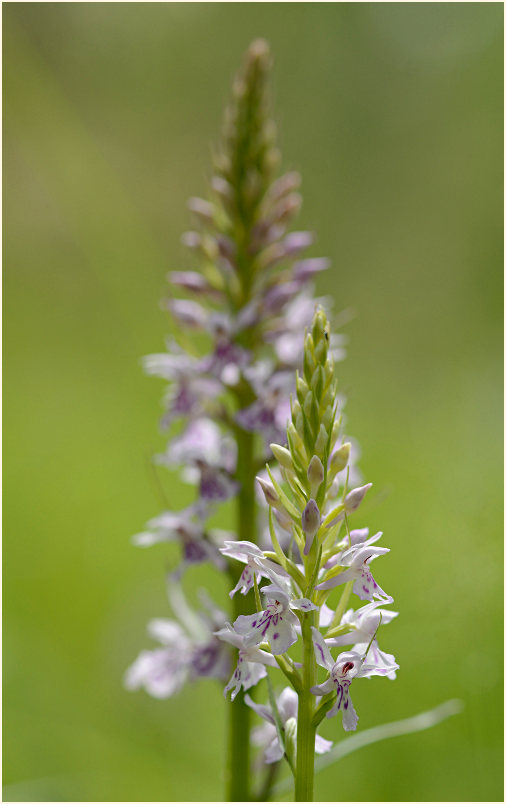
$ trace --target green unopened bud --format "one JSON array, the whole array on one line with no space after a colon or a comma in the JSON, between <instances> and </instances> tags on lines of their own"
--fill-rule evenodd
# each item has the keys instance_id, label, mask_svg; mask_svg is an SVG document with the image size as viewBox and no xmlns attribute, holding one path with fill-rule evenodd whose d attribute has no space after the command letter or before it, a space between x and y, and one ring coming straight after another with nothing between
<instances>
[{"instance_id":1,"label":"green unopened bud","mask_svg":"<svg viewBox=\"0 0 506 804\"><path fill-rule=\"evenodd\" d=\"M297 399L296 401L292 403L291 409L292 421L295 425L296 424L297 418L301 412L301 406Z\"/></svg>"},{"instance_id":2,"label":"green unopened bud","mask_svg":"<svg viewBox=\"0 0 506 804\"><path fill-rule=\"evenodd\" d=\"M325 364L328 350L328 346L327 341L324 339L319 341L315 348L314 354L316 362L320 364Z\"/></svg>"},{"instance_id":3,"label":"green unopened bud","mask_svg":"<svg viewBox=\"0 0 506 804\"><path fill-rule=\"evenodd\" d=\"M306 537L306 540L304 550L304 555L308 555L312 545L314 538L320 526L321 520L320 512L317 504L315 500L311 498L308 502L302 514L301 521L302 529Z\"/></svg>"},{"instance_id":4,"label":"green unopened bud","mask_svg":"<svg viewBox=\"0 0 506 804\"><path fill-rule=\"evenodd\" d=\"M321 422L325 427L328 430L331 426L334 413L331 406L321 405L324 409L324 413L322 417Z\"/></svg>"},{"instance_id":5,"label":"green unopened bud","mask_svg":"<svg viewBox=\"0 0 506 804\"><path fill-rule=\"evenodd\" d=\"M293 423L291 421L287 428L287 436L291 445L298 455L305 456L305 449L303 440L297 431Z\"/></svg>"},{"instance_id":6,"label":"green unopened bud","mask_svg":"<svg viewBox=\"0 0 506 804\"><path fill-rule=\"evenodd\" d=\"M300 411L297 416L295 423L295 427L296 427L298 433L303 437L304 433L304 422L302 414L302 411Z\"/></svg>"},{"instance_id":7,"label":"green unopened bud","mask_svg":"<svg viewBox=\"0 0 506 804\"><path fill-rule=\"evenodd\" d=\"M296 382L296 387L297 397L300 403L303 404L303 402L309 389L307 383L297 373Z\"/></svg>"},{"instance_id":8,"label":"green unopened bud","mask_svg":"<svg viewBox=\"0 0 506 804\"><path fill-rule=\"evenodd\" d=\"M348 441L347 443L343 444L339 449L335 451L331 457L330 466L337 472L342 471L346 466L348 462L350 453L351 445Z\"/></svg>"},{"instance_id":9,"label":"green unopened bud","mask_svg":"<svg viewBox=\"0 0 506 804\"><path fill-rule=\"evenodd\" d=\"M333 408L334 397L328 388L320 401L320 406L322 409Z\"/></svg>"},{"instance_id":10,"label":"green unopened bud","mask_svg":"<svg viewBox=\"0 0 506 804\"><path fill-rule=\"evenodd\" d=\"M293 469L293 463L291 455L289 450L279 445L275 444L270 444L270 448L273 454L280 464L287 469Z\"/></svg>"},{"instance_id":11,"label":"green unopened bud","mask_svg":"<svg viewBox=\"0 0 506 804\"><path fill-rule=\"evenodd\" d=\"M324 373L320 364L313 373L311 380L311 388L313 389L316 399L320 400L323 392L324 386Z\"/></svg>"},{"instance_id":12,"label":"green unopened bud","mask_svg":"<svg viewBox=\"0 0 506 804\"><path fill-rule=\"evenodd\" d=\"M333 422L332 430L330 447L329 451L331 454L337 442L341 428L342 420L341 416Z\"/></svg>"},{"instance_id":13,"label":"green unopened bud","mask_svg":"<svg viewBox=\"0 0 506 804\"><path fill-rule=\"evenodd\" d=\"M325 379L326 383L330 382L333 377L334 371L334 362L330 353L325 362L324 369Z\"/></svg>"},{"instance_id":14,"label":"green unopened bud","mask_svg":"<svg viewBox=\"0 0 506 804\"><path fill-rule=\"evenodd\" d=\"M311 391L308 391L304 400L303 408L305 414L308 419L310 418L313 404L313 395Z\"/></svg>"},{"instance_id":15,"label":"green unopened bud","mask_svg":"<svg viewBox=\"0 0 506 804\"><path fill-rule=\"evenodd\" d=\"M327 323L325 313L320 307L316 312L313 319L312 330L312 335L315 345L323 338L324 339L326 324Z\"/></svg>"},{"instance_id":16,"label":"green unopened bud","mask_svg":"<svg viewBox=\"0 0 506 804\"><path fill-rule=\"evenodd\" d=\"M318 454L323 454L327 445L328 441L328 434L323 424L321 424L317 439L315 445L315 452Z\"/></svg>"},{"instance_id":17,"label":"green unopened bud","mask_svg":"<svg viewBox=\"0 0 506 804\"><path fill-rule=\"evenodd\" d=\"M285 749L287 756L290 760L293 767L295 767L296 763L297 730L297 719L294 717L289 717L284 726L284 735Z\"/></svg>"},{"instance_id":18,"label":"green unopened bud","mask_svg":"<svg viewBox=\"0 0 506 804\"><path fill-rule=\"evenodd\" d=\"M304 376L305 380L309 383L312 375L316 367L316 363L314 357L314 348L313 339L309 333L306 337L304 347Z\"/></svg>"},{"instance_id":19,"label":"green unopened bud","mask_svg":"<svg viewBox=\"0 0 506 804\"><path fill-rule=\"evenodd\" d=\"M212 263L216 262L218 258L219 254L219 250L218 245L216 241L213 237L202 237L202 244L201 248L206 258Z\"/></svg>"},{"instance_id":20,"label":"green unopened bud","mask_svg":"<svg viewBox=\"0 0 506 804\"><path fill-rule=\"evenodd\" d=\"M311 488L312 496L314 496L324 479L324 468L320 458L316 455L314 455L311 460L308 467L307 475Z\"/></svg>"}]
</instances>

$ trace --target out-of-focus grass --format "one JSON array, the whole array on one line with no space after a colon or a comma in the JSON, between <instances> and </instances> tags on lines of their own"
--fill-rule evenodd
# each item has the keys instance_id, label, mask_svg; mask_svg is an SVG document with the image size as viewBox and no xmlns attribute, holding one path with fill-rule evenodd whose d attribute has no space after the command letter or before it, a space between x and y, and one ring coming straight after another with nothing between
<instances>
[{"instance_id":1,"label":"out-of-focus grass","mask_svg":"<svg viewBox=\"0 0 506 804\"><path fill-rule=\"evenodd\" d=\"M370 746L320 773L316 795L322 800L499 800L502 774L502 461L502 276L502 8L495 4L60 4L4 5L4 644L4 800L220 800L225 728L221 688L205 682L164 703L122 691L123 670L148 640L143 631L148 618L168 614L162 576L175 551L136 551L127 540L161 506L146 464L163 443L155 430L161 387L139 373L139 356L160 349L168 324L157 307L167 270L191 265L178 240L188 221L184 199L202 191L231 78L249 41L259 34L269 39L275 56L274 88L285 164L302 170L305 205L300 224L319 233L318 253L332 255L334 266L317 288L335 299L335 309L355 308L348 359L341 368L342 386L348 393L349 428L363 446L362 468L375 487L356 524L383 530L391 552L377 567L379 583L392 593L401 616L384 633L381 646L396 654L402 668L395 683L376 679L356 685L353 696L362 728L411 715L455 696L465 700L465 712L427 732ZM198 569L188 578L190 590L208 583L219 600L226 589L211 570ZM165 482L168 498L177 507L184 492L175 476ZM340 740L342 729L336 720L324 724L324 736Z\"/></svg>"}]
</instances>

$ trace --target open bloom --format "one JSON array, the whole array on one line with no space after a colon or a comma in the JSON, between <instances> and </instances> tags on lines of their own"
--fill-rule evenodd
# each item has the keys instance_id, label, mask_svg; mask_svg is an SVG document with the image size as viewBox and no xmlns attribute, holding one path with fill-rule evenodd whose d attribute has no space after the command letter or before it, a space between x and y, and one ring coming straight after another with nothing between
<instances>
[{"instance_id":1,"label":"open bloom","mask_svg":"<svg viewBox=\"0 0 506 804\"><path fill-rule=\"evenodd\" d=\"M341 653L335 663L321 634L316 628L312 627L315 656L317 663L329 672L329 677L324 683L311 687L311 692L316 695L326 695L336 690L336 702L327 714L328 719L332 717L342 710L342 718L344 731L355 731L358 722L358 718L349 693L349 688L354 678L371 674L373 670L364 668L364 657L357 652L353 651Z\"/></svg>"},{"instance_id":2,"label":"open bloom","mask_svg":"<svg viewBox=\"0 0 506 804\"><path fill-rule=\"evenodd\" d=\"M364 543L360 542L339 554L337 564L348 568L336 576L320 583L316 589L330 589L352 580L354 581L353 591L361 600L371 600L376 599L385 602L392 602L392 598L384 592L374 579L370 570L369 562L375 558L389 552L389 548L373 547L372 543L382 534L377 534Z\"/></svg>"},{"instance_id":3,"label":"open bloom","mask_svg":"<svg viewBox=\"0 0 506 804\"><path fill-rule=\"evenodd\" d=\"M153 650L145 650L141 652L135 661L128 669L125 676L125 687L131 691L143 687L152 696L156 698L168 698L179 691L189 676L192 652L192 642L179 624L173 621L156 619L151 621L148 625L148 633L164 646Z\"/></svg>"},{"instance_id":4,"label":"open bloom","mask_svg":"<svg viewBox=\"0 0 506 804\"><path fill-rule=\"evenodd\" d=\"M305 598L290 600L290 595L286 588L273 584L260 589L269 601L265 610L251 615L241 615L234 621L234 628L236 632L244 637L244 643L245 647L258 644L265 640L269 642L272 653L278 655L286 652L297 640L297 635L294 626L299 623L291 608L307 611L318 607Z\"/></svg>"},{"instance_id":5,"label":"open bloom","mask_svg":"<svg viewBox=\"0 0 506 804\"><path fill-rule=\"evenodd\" d=\"M246 690L257 684L259 680L266 676L265 664L276 668L276 661L272 655L254 646L244 646L244 638L234 631L230 623L226 623L225 627L214 633L218 638L227 642L239 649L237 665L231 677L224 690L225 697L230 690L232 702L240 689Z\"/></svg>"},{"instance_id":6,"label":"open bloom","mask_svg":"<svg viewBox=\"0 0 506 804\"><path fill-rule=\"evenodd\" d=\"M178 692L187 680L192 680L198 677L226 678L230 669L230 659L229 652L223 642L213 633L225 623L225 614L206 596L202 595L205 612L194 613L187 603L180 587L173 577L168 586L172 607L182 623L172 620L160 618L151 620L148 626L148 633L161 644L161 648L143 651L127 670L124 683L127 689L134 690L143 687L151 696L159 698L167 698Z\"/></svg>"},{"instance_id":7,"label":"open bloom","mask_svg":"<svg viewBox=\"0 0 506 804\"><path fill-rule=\"evenodd\" d=\"M263 376L264 370L253 373L253 366L248 374L248 378L253 385L258 397L252 404L237 414L237 420L241 426L248 431L261 433L267 445L279 439L284 440L287 423L290 417L290 406L289 399L294 385L293 372L281 371L273 371L270 377Z\"/></svg>"},{"instance_id":8,"label":"open bloom","mask_svg":"<svg viewBox=\"0 0 506 804\"><path fill-rule=\"evenodd\" d=\"M235 468L236 454L236 446L233 440L226 437L219 426L208 417L201 417L190 421L186 428L168 445L165 455L161 456L160 461L171 466L193 462L202 461L211 466L222 469L228 472L233 472Z\"/></svg>"},{"instance_id":9,"label":"open bloom","mask_svg":"<svg viewBox=\"0 0 506 804\"><path fill-rule=\"evenodd\" d=\"M242 594L246 594L253 587L255 575L258 584L261 577L270 577L274 582L279 574L289 577L286 572L281 566L266 558L260 548L251 542L245 540L243 541L224 541L225 546L219 550L223 555L234 558L240 561L246 562L246 566L242 572L238 582L229 595L231 599L240 588Z\"/></svg>"},{"instance_id":10,"label":"open bloom","mask_svg":"<svg viewBox=\"0 0 506 804\"><path fill-rule=\"evenodd\" d=\"M168 445L166 452L157 456L157 462L168 466L183 465L182 477L186 482L198 484L200 499L208 503L222 502L236 495L240 485L233 479L236 463L236 445L233 439L226 437L219 426L209 418L200 417L191 420L183 432Z\"/></svg>"},{"instance_id":11,"label":"open bloom","mask_svg":"<svg viewBox=\"0 0 506 804\"><path fill-rule=\"evenodd\" d=\"M187 417L191 419L202 417L205 413L208 402L219 396L223 387L220 381L214 378L203 376L199 364L198 360L182 352L174 341L169 340L167 344L169 351L163 354L155 354L145 357L143 361L145 370L149 375L158 376L171 382L164 399L166 411L162 419L162 427L167 428L177 419L181 417Z\"/></svg>"},{"instance_id":12,"label":"open bloom","mask_svg":"<svg viewBox=\"0 0 506 804\"><path fill-rule=\"evenodd\" d=\"M273 763L283 758L283 752L278 738L271 707L255 703L247 694L244 699L248 705L268 723L253 732L255 744L265 746L264 759L266 763ZM277 706L282 726L285 728L288 722L293 718L295 729L298 707L298 695L291 687L286 687L279 696L277 700ZM322 754L329 751L333 743L316 734L315 743L315 753Z\"/></svg>"},{"instance_id":13,"label":"open bloom","mask_svg":"<svg viewBox=\"0 0 506 804\"><path fill-rule=\"evenodd\" d=\"M324 640L329 647L350 645L354 645L354 650L362 655L370 644L369 651L364 663L364 668L372 670L371 675L385 675L390 679L395 679L398 666L393 655L380 650L375 634L380 624L387 624L399 614L396 612L378 608L381 602L375 601L368 604L357 611L350 609L342 616L341 625L351 626L353 630L348 633Z\"/></svg>"},{"instance_id":14,"label":"open bloom","mask_svg":"<svg viewBox=\"0 0 506 804\"><path fill-rule=\"evenodd\" d=\"M210 560L219 569L223 569L225 565L216 546L211 539L211 533L206 533L203 524L204 518L207 514L207 506L201 502L190 506L177 512L166 511L147 522L147 530L137 534L131 540L136 546L147 547L160 542L178 541L181 545L183 554L183 568L190 564L195 564Z\"/></svg>"}]
</instances>

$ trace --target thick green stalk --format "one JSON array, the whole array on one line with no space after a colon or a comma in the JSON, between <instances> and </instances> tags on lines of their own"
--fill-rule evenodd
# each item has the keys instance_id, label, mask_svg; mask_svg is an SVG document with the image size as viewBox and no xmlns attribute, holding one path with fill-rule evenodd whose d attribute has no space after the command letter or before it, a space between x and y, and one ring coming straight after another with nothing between
<instances>
[{"instance_id":1,"label":"thick green stalk","mask_svg":"<svg viewBox=\"0 0 506 804\"><path fill-rule=\"evenodd\" d=\"M302 615L303 663L302 689L299 694L297 730L297 754L295 784L295 801L313 801L315 738L316 730L312 722L314 714L316 699L310 690L316 683L316 666L311 628L314 623L314 612L309 612Z\"/></svg>"},{"instance_id":2,"label":"thick green stalk","mask_svg":"<svg viewBox=\"0 0 506 804\"><path fill-rule=\"evenodd\" d=\"M233 703L229 704L229 748L227 782L227 801L250 801L250 720L251 710L244 701L244 694L241 689ZM239 430L237 437L238 452L237 467L237 478L241 485L238 497L238 521L237 528L239 540L256 541L256 506L254 486L255 479L254 462L254 446L253 435ZM233 622L240 614L251 614L251 599L239 593L233 597ZM233 567L235 585L244 567Z\"/></svg>"}]
</instances>

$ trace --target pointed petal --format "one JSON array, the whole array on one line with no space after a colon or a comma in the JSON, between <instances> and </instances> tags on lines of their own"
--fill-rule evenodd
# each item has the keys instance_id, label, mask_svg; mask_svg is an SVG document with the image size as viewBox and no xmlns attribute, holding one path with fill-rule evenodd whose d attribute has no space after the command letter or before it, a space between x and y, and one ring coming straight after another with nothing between
<instances>
[{"instance_id":1,"label":"pointed petal","mask_svg":"<svg viewBox=\"0 0 506 804\"><path fill-rule=\"evenodd\" d=\"M319 665L330 671L334 664L331 654L320 632L313 625L311 628L316 660Z\"/></svg>"},{"instance_id":2,"label":"pointed petal","mask_svg":"<svg viewBox=\"0 0 506 804\"><path fill-rule=\"evenodd\" d=\"M248 693L244 697L246 704L256 712L261 717L265 720L274 725L275 723L270 707L263 705L257 703L252 700Z\"/></svg>"},{"instance_id":3,"label":"pointed petal","mask_svg":"<svg viewBox=\"0 0 506 804\"><path fill-rule=\"evenodd\" d=\"M291 602L290 605L292 609L302 610L303 611L318 610L318 606L310 601L308 598L300 598Z\"/></svg>"},{"instance_id":4,"label":"pointed petal","mask_svg":"<svg viewBox=\"0 0 506 804\"><path fill-rule=\"evenodd\" d=\"M317 585L315 588L318 590L323 589L331 589L336 587L348 581L356 578L356 573L354 573L348 569L334 577Z\"/></svg>"},{"instance_id":5,"label":"pointed petal","mask_svg":"<svg viewBox=\"0 0 506 804\"><path fill-rule=\"evenodd\" d=\"M332 692L335 687L333 680L330 678L321 684L311 687L311 692L315 695L319 696L322 695L322 696ZM328 713L326 717L330 717L330 713Z\"/></svg>"},{"instance_id":6,"label":"pointed petal","mask_svg":"<svg viewBox=\"0 0 506 804\"><path fill-rule=\"evenodd\" d=\"M240 648L242 647L243 639L233 628L230 623L226 623L225 626L217 631L213 632L218 638L231 644L235 647Z\"/></svg>"},{"instance_id":7,"label":"pointed petal","mask_svg":"<svg viewBox=\"0 0 506 804\"><path fill-rule=\"evenodd\" d=\"M283 753L277 735L265 750L264 755L265 762L269 764L276 762L282 759Z\"/></svg>"},{"instance_id":8,"label":"pointed petal","mask_svg":"<svg viewBox=\"0 0 506 804\"><path fill-rule=\"evenodd\" d=\"M347 693L343 701L342 710L343 716L342 720L343 724L344 731L352 731L356 730L357 724L359 719L354 708L350 695Z\"/></svg>"},{"instance_id":9,"label":"pointed petal","mask_svg":"<svg viewBox=\"0 0 506 804\"><path fill-rule=\"evenodd\" d=\"M258 546L246 540L238 541L227 541L224 542L224 547L220 549L220 552L227 556L235 558L246 563L248 556L263 558L263 553Z\"/></svg>"},{"instance_id":10,"label":"pointed petal","mask_svg":"<svg viewBox=\"0 0 506 804\"><path fill-rule=\"evenodd\" d=\"M332 742L324 738L317 734L315 738L315 753L322 754L328 752L331 748L333 744Z\"/></svg>"},{"instance_id":11,"label":"pointed petal","mask_svg":"<svg viewBox=\"0 0 506 804\"><path fill-rule=\"evenodd\" d=\"M277 701L278 709L282 723L285 724L288 719L292 717L297 717L298 707L298 694L290 687L285 687L279 696Z\"/></svg>"}]
</instances>

